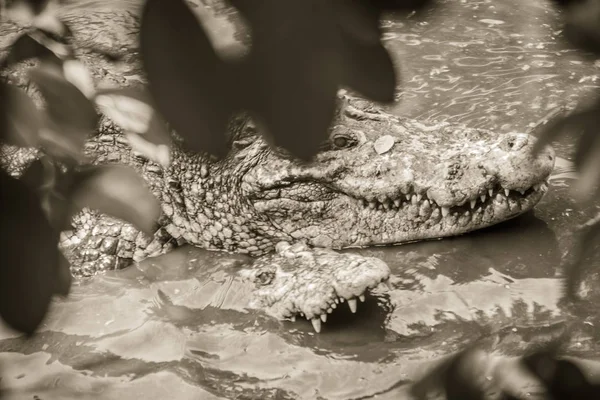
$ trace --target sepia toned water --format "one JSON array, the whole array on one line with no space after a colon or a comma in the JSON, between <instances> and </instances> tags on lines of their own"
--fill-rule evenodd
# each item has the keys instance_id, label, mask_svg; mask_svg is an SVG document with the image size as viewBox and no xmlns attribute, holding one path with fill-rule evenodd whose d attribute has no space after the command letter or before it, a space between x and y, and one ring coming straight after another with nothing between
<instances>
[{"instance_id":1,"label":"sepia toned water","mask_svg":"<svg viewBox=\"0 0 600 400\"><path fill-rule=\"evenodd\" d=\"M392 247L363 249L358 252L383 259L392 267L392 288L370 295L354 315L345 309L337 310L317 335L308 321L278 322L258 312L245 310L234 299L240 287L234 270L247 259L185 247L125 271L75 284L69 299L58 301L38 334L28 341L0 326L0 385L7 399L376 399L406 398L408 385L438 361L477 339L501 360L511 360L536 344L559 336L569 326L574 332L567 346L569 354L581 360L593 380L600 381L600 336L598 332L600 306L570 311L561 304L560 259L572 242L572 230L600 209L598 205L582 209L571 199L573 138L567 137L555 146L558 158L549 191L533 213L486 230L454 238ZM555 108L588 100L600 84L600 64L586 58L561 41L559 16L542 0L467 1L444 1L435 14L385 22L385 43L393 53L401 78L397 104L390 108L393 112L427 121L454 121L503 133L527 130ZM90 9L112 6L133 7L137 1L77 1L68 7ZM540 389L524 380L521 387L534 395ZM158 288L168 295L173 303L166 302L157 295ZM589 261L593 268L600 266L599 257Z\"/></svg>"}]
</instances>

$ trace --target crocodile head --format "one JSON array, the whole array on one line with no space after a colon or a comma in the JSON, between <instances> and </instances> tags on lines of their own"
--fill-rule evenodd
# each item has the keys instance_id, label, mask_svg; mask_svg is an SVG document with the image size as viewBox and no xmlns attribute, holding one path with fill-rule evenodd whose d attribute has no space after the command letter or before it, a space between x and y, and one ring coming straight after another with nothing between
<instances>
[{"instance_id":1,"label":"crocodile head","mask_svg":"<svg viewBox=\"0 0 600 400\"><path fill-rule=\"evenodd\" d=\"M462 234L507 220L530 210L542 197L547 189L546 181L554 165L554 152L550 147L536 157L530 153L535 137L521 133L497 134L489 131L444 123L434 126L426 126L416 121L393 116L361 100L345 97L347 103L342 110L323 149L310 164L302 164L276 151L270 151L241 178L244 195L259 215L265 215L275 228L292 238L307 240L309 244L320 247L340 248L390 244Z\"/></svg>"},{"instance_id":2,"label":"crocodile head","mask_svg":"<svg viewBox=\"0 0 600 400\"><path fill-rule=\"evenodd\" d=\"M244 270L239 273L254 285L253 298L249 304L250 308L259 309L279 319L295 319L298 314L311 321L315 330L320 333L322 322L327 322L327 315L343 303L347 303L352 312L356 312L358 300L365 301L365 292L376 287L383 281L387 281L390 275L390 270L386 263L378 259L349 253L342 254L326 249L311 248L301 242L291 245L285 242L281 242L276 245L276 251L255 261L252 269Z\"/></svg>"}]
</instances>

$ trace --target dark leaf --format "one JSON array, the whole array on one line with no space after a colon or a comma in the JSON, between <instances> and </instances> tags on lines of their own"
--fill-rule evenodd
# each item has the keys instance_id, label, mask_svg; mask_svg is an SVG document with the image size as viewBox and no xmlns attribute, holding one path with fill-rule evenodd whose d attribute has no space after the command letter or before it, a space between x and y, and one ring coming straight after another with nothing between
<instances>
[{"instance_id":1,"label":"dark leaf","mask_svg":"<svg viewBox=\"0 0 600 400\"><path fill-rule=\"evenodd\" d=\"M381 43L373 44L366 44L360 43L343 34L342 37L343 43L342 48L344 60L343 63L342 84L354 90L364 96L374 101L386 103L390 103L394 101L397 82L396 72L392 58L388 52Z\"/></svg>"},{"instance_id":2,"label":"dark leaf","mask_svg":"<svg viewBox=\"0 0 600 400\"><path fill-rule=\"evenodd\" d=\"M47 102L47 110L48 114L53 121L61 127L69 127L76 131L83 137L90 133L97 127L99 116L95 109L93 104L75 85L70 82L58 71L53 68L42 66L29 71L29 76L30 80L37 85L44 98Z\"/></svg>"},{"instance_id":3,"label":"dark leaf","mask_svg":"<svg viewBox=\"0 0 600 400\"><path fill-rule=\"evenodd\" d=\"M581 300L579 292L581 284L585 278L588 271L588 265L584 260L594 248L600 237L600 213L597 216L591 219L581 227L579 231L576 235L577 239L570 251L569 257L567 262L563 263L563 267L565 271L565 286L567 299L571 301L577 302Z\"/></svg>"},{"instance_id":4,"label":"dark leaf","mask_svg":"<svg viewBox=\"0 0 600 400\"><path fill-rule=\"evenodd\" d=\"M253 34L253 44L246 67L254 85L248 92L255 96L248 100L248 106L256 115L257 122L262 124L274 145L282 147L298 158L308 160L317 152L321 143L326 139L336 106L336 94L343 71L338 27L332 23L335 17L335 9L331 4L317 0L309 0L301 2L282 2L271 0L267 6L268 12L248 16ZM310 29L306 29L306 21L311 21Z\"/></svg>"},{"instance_id":5,"label":"dark leaf","mask_svg":"<svg viewBox=\"0 0 600 400\"><path fill-rule=\"evenodd\" d=\"M118 89L104 89L98 91L95 101L105 115L111 119L124 130L142 135L147 140L155 144L170 144L170 137L165 124L155 110L155 106L151 97L147 90L136 88L120 88Z\"/></svg>"},{"instance_id":6,"label":"dark leaf","mask_svg":"<svg viewBox=\"0 0 600 400\"><path fill-rule=\"evenodd\" d=\"M600 1L596 0L582 0L584 1L573 2L569 3L564 13L565 25L564 33L567 39L573 44L581 49L592 52L596 57L600 52Z\"/></svg>"},{"instance_id":7,"label":"dark leaf","mask_svg":"<svg viewBox=\"0 0 600 400\"><path fill-rule=\"evenodd\" d=\"M436 1L434 0L369 0L372 6L384 11L407 11L420 10L424 8L433 6Z\"/></svg>"},{"instance_id":8,"label":"dark leaf","mask_svg":"<svg viewBox=\"0 0 600 400\"><path fill-rule=\"evenodd\" d=\"M411 394L420 400L428 399L429 392L440 388L444 388L447 400L484 400L485 388L483 372L486 368L487 358L485 352L473 347L464 350L444 361L427 374L413 385L411 389Z\"/></svg>"},{"instance_id":9,"label":"dark leaf","mask_svg":"<svg viewBox=\"0 0 600 400\"><path fill-rule=\"evenodd\" d=\"M597 128L600 124L600 101L596 101L593 105L564 117L555 119L547 124L546 128L542 130L539 139L532 150L537 153L545 146L555 140L560 136L567 133L579 136L574 162L575 168L580 174L580 178L574 187L578 196L582 200L588 200L593 195L598 192L598 183L600 183L600 149L600 135L598 135Z\"/></svg>"},{"instance_id":10,"label":"dark leaf","mask_svg":"<svg viewBox=\"0 0 600 400\"><path fill-rule=\"evenodd\" d=\"M5 143L25 147L34 147L39 145L39 133L42 126L42 120L41 115L30 96L21 89L13 85L1 83L4 88L3 100L4 102L5 133L2 139Z\"/></svg>"},{"instance_id":11,"label":"dark leaf","mask_svg":"<svg viewBox=\"0 0 600 400\"><path fill-rule=\"evenodd\" d=\"M57 275L59 268L58 232L52 228L40 206L39 200L35 193L23 183L0 171L0 218L1 222L0 227L0 294L0 315L5 322L15 329L28 334L32 334L46 315L52 295L58 286ZM63 291L67 288L62 284Z\"/></svg>"},{"instance_id":12,"label":"dark leaf","mask_svg":"<svg viewBox=\"0 0 600 400\"><path fill-rule=\"evenodd\" d=\"M19 0L17 1L23 3L27 6L28 6L35 15L40 14L46 7L48 3L48 0Z\"/></svg>"},{"instance_id":13,"label":"dark leaf","mask_svg":"<svg viewBox=\"0 0 600 400\"><path fill-rule=\"evenodd\" d=\"M70 222L70 206L69 199L71 191L71 176L67 173L63 173L59 167L54 163L47 156L43 156L30 164L24 172L20 179L36 192L40 199L42 208L46 213L48 219L55 228L60 231L68 229Z\"/></svg>"},{"instance_id":14,"label":"dark leaf","mask_svg":"<svg viewBox=\"0 0 600 400\"><path fill-rule=\"evenodd\" d=\"M543 384L552 398L558 400L583 399L589 399L598 398L598 387L590 383L581 370L575 363L564 359L559 359L552 349L538 352L523 358L522 362Z\"/></svg>"},{"instance_id":15,"label":"dark leaf","mask_svg":"<svg viewBox=\"0 0 600 400\"><path fill-rule=\"evenodd\" d=\"M217 55L207 35L195 16L183 0L147 0L144 6L141 19L140 38L141 57L149 82L149 90L160 114L164 116L175 131L185 139L185 146L192 150L203 151L221 157L226 154L226 125L239 100L231 89L234 80L226 74L229 68Z\"/></svg>"},{"instance_id":16,"label":"dark leaf","mask_svg":"<svg viewBox=\"0 0 600 400\"><path fill-rule=\"evenodd\" d=\"M10 49L6 57L1 61L0 68L4 69L14 64L33 58L38 58L56 65L61 65L62 61L55 53L39 41L39 36L36 34L37 41L29 32L21 35L11 44Z\"/></svg>"},{"instance_id":17,"label":"dark leaf","mask_svg":"<svg viewBox=\"0 0 600 400\"><path fill-rule=\"evenodd\" d=\"M136 171L129 167L117 165L105 165L101 166L86 167L74 177L73 187L71 200L73 204L72 214L76 213L84 207L88 207L124 220L134 225L139 229L149 235L153 234L156 223L160 214L160 204L156 197L151 193L144 181Z\"/></svg>"}]
</instances>

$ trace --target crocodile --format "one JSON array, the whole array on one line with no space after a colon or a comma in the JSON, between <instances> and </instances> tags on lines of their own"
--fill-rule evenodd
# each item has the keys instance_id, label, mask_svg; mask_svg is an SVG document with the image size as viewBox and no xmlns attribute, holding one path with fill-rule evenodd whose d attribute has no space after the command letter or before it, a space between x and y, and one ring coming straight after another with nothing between
<instances>
[{"instance_id":1,"label":"crocodile","mask_svg":"<svg viewBox=\"0 0 600 400\"><path fill-rule=\"evenodd\" d=\"M62 234L61 246L71 262L73 275L90 276L103 271L123 268L145 258L159 255L183 243L207 249L265 257L274 251L280 242L295 243L312 248L342 249L389 245L459 235L506 221L530 210L540 201L547 189L547 180L554 165L554 151L549 147L535 156L531 150L536 138L526 133L498 134L489 130L470 128L445 122L431 125L392 114L369 102L345 93L339 93L339 111L319 154L309 163L298 162L282 149L275 148L266 142L250 116L240 115L232 120L230 132L230 151L224 159L216 160L208 155L189 152L173 142L170 165L166 168L144 158L133 150L117 125L103 116L98 133L85 144L85 154L93 164L119 163L131 166L141 174L163 207L159 227L153 237L148 237L123 221L86 209L74 217L71 230ZM36 156L32 152L5 147L0 155L3 163L15 176ZM107 76L123 86L130 82L112 70L107 61L85 54L81 57L96 78ZM81 41L100 41L96 33L86 32L92 13L68 19L75 34L89 35ZM361 283L349 301L361 296L372 284ZM323 256L341 269L351 270L343 257L339 261ZM130 38L138 25L129 22L122 37ZM130 59L129 77L136 70L136 60ZM307 315L312 321L323 315L312 312ZM320 305L329 305L329 297L317 300ZM97 13L105 20L116 20L105 13ZM135 55L125 44L121 51Z\"/></svg>"}]
</instances>

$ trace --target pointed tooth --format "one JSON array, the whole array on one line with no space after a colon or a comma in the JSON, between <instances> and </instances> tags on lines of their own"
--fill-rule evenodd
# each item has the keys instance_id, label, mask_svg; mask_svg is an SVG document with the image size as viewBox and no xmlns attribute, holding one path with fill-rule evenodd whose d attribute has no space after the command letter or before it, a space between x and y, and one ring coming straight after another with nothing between
<instances>
[{"instance_id":1,"label":"pointed tooth","mask_svg":"<svg viewBox=\"0 0 600 400\"><path fill-rule=\"evenodd\" d=\"M327 320L327 314L324 313L320 315L320 318L322 322L326 322Z\"/></svg>"},{"instance_id":2,"label":"pointed tooth","mask_svg":"<svg viewBox=\"0 0 600 400\"><path fill-rule=\"evenodd\" d=\"M351 298L353 299L348 299L348 305L352 313L356 313L357 309L357 302L356 298Z\"/></svg>"},{"instance_id":3,"label":"pointed tooth","mask_svg":"<svg viewBox=\"0 0 600 400\"><path fill-rule=\"evenodd\" d=\"M407 201L410 201L411 199L411 195L410 194L406 194L405 197Z\"/></svg>"},{"instance_id":4,"label":"pointed tooth","mask_svg":"<svg viewBox=\"0 0 600 400\"><path fill-rule=\"evenodd\" d=\"M487 197L486 194L484 194L480 196L480 200L482 203L485 202Z\"/></svg>"},{"instance_id":5,"label":"pointed tooth","mask_svg":"<svg viewBox=\"0 0 600 400\"><path fill-rule=\"evenodd\" d=\"M493 193L493 189L491 187L489 190L488 188L488 193L489 197L492 197Z\"/></svg>"},{"instance_id":6,"label":"pointed tooth","mask_svg":"<svg viewBox=\"0 0 600 400\"><path fill-rule=\"evenodd\" d=\"M542 183L540 187L541 191L546 192L548 189L548 185L546 183Z\"/></svg>"},{"instance_id":7,"label":"pointed tooth","mask_svg":"<svg viewBox=\"0 0 600 400\"><path fill-rule=\"evenodd\" d=\"M525 195L524 194L526 191L526 189L520 189L518 190L521 195Z\"/></svg>"},{"instance_id":8,"label":"pointed tooth","mask_svg":"<svg viewBox=\"0 0 600 400\"><path fill-rule=\"evenodd\" d=\"M296 322L296 316L291 316L290 320L293 322Z\"/></svg>"},{"instance_id":9,"label":"pointed tooth","mask_svg":"<svg viewBox=\"0 0 600 400\"><path fill-rule=\"evenodd\" d=\"M416 197L417 197L417 201L421 202L420 201L422 200L422 196L421 194L417 194Z\"/></svg>"},{"instance_id":10,"label":"pointed tooth","mask_svg":"<svg viewBox=\"0 0 600 400\"><path fill-rule=\"evenodd\" d=\"M331 314L333 311L333 309L332 308L328 308L327 311L327 313Z\"/></svg>"},{"instance_id":11,"label":"pointed tooth","mask_svg":"<svg viewBox=\"0 0 600 400\"><path fill-rule=\"evenodd\" d=\"M314 329L317 333L320 333L322 325L321 324L321 320L317 318L313 318L311 321Z\"/></svg>"},{"instance_id":12,"label":"pointed tooth","mask_svg":"<svg viewBox=\"0 0 600 400\"><path fill-rule=\"evenodd\" d=\"M473 209L475 208L476 203L476 199L472 199L471 201L470 199L470 208Z\"/></svg>"},{"instance_id":13,"label":"pointed tooth","mask_svg":"<svg viewBox=\"0 0 600 400\"><path fill-rule=\"evenodd\" d=\"M376 202L372 201L370 202L369 203L369 208L372 210L376 208Z\"/></svg>"},{"instance_id":14,"label":"pointed tooth","mask_svg":"<svg viewBox=\"0 0 600 400\"><path fill-rule=\"evenodd\" d=\"M363 294L359 296L359 300L362 302L365 302L365 295Z\"/></svg>"},{"instance_id":15,"label":"pointed tooth","mask_svg":"<svg viewBox=\"0 0 600 400\"><path fill-rule=\"evenodd\" d=\"M400 199L396 199L394 200L394 204L396 207L400 207L401 203L401 200Z\"/></svg>"},{"instance_id":16,"label":"pointed tooth","mask_svg":"<svg viewBox=\"0 0 600 400\"><path fill-rule=\"evenodd\" d=\"M387 210L391 209L390 208L390 204L389 201L387 201L383 203L384 208Z\"/></svg>"},{"instance_id":17,"label":"pointed tooth","mask_svg":"<svg viewBox=\"0 0 600 400\"><path fill-rule=\"evenodd\" d=\"M411 199L411 203L414 205L416 205L418 202L417 197L416 195L412 195Z\"/></svg>"},{"instance_id":18,"label":"pointed tooth","mask_svg":"<svg viewBox=\"0 0 600 400\"><path fill-rule=\"evenodd\" d=\"M426 198L425 200L424 198L423 203L425 206L429 206L429 202Z\"/></svg>"},{"instance_id":19,"label":"pointed tooth","mask_svg":"<svg viewBox=\"0 0 600 400\"><path fill-rule=\"evenodd\" d=\"M339 299L342 304L345 300L345 298L341 297L339 298L341 299Z\"/></svg>"},{"instance_id":20,"label":"pointed tooth","mask_svg":"<svg viewBox=\"0 0 600 400\"><path fill-rule=\"evenodd\" d=\"M339 304L339 299L338 298L334 298L334 300L335 304Z\"/></svg>"},{"instance_id":21,"label":"pointed tooth","mask_svg":"<svg viewBox=\"0 0 600 400\"><path fill-rule=\"evenodd\" d=\"M510 190L508 189L504 189L505 196L507 196L507 198L510 194Z\"/></svg>"},{"instance_id":22,"label":"pointed tooth","mask_svg":"<svg viewBox=\"0 0 600 400\"><path fill-rule=\"evenodd\" d=\"M444 207L440 208L442 209L442 216L445 217L449 214L449 207Z\"/></svg>"},{"instance_id":23,"label":"pointed tooth","mask_svg":"<svg viewBox=\"0 0 600 400\"><path fill-rule=\"evenodd\" d=\"M331 306L332 309L336 309L337 307L336 303L332 303ZM337 303L337 298L336 301Z\"/></svg>"},{"instance_id":24,"label":"pointed tooth","mask_svg":"<svg viewBox=\"0 0 600 400\"><path fill-rule=\"evenodd\" d=\"M302 317L306 316L304 314L304 313L301 312L300 315Z\"/></svg>"}]
</instances>

